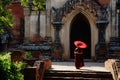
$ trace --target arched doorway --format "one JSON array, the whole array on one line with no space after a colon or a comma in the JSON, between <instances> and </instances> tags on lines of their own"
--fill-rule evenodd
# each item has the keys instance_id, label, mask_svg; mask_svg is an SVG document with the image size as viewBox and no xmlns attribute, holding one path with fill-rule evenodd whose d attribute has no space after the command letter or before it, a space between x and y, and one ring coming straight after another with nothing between
<instances>
[{"instance_id":1,"label":"arched doorway","mask_svg":"<svg viewBox=\"0 0 120 80\"><path fill-rule=\"evenodd\" d=\"M91 34L90 25L86 17L81 13L80 13L76 15L73 19L71 23L70 30L70 58L74 58L74 48L75 50L74 41L76 40L80 40L86 43L88 47L85 49L83 51L84 55L83 53L85 59L89 59L91 56Z\"/></svg>"}]
</instances>

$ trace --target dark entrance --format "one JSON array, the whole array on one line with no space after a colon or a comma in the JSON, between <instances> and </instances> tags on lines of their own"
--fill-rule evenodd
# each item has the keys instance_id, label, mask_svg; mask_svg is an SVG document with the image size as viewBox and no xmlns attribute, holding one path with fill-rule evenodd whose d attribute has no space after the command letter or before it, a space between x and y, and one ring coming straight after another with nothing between
<instances>
[{"instance_id":1,"label":"dark entrance","mask_svg":"<svg viewBox=\"0 0 120 80\"><path fill-rule=\"evenodd\" d=\"M81 13L80 13L78 14L74 17L74 18L71 23L70 34L70 57L73 58L74 58L74 48L75 50L74 41L76 40L80 40L86 43L88 47L87 48L83 50L83 54L85 59L89 59L91 55L91 34L90 25L86 17Z\"/></svg>"}]
</instances>

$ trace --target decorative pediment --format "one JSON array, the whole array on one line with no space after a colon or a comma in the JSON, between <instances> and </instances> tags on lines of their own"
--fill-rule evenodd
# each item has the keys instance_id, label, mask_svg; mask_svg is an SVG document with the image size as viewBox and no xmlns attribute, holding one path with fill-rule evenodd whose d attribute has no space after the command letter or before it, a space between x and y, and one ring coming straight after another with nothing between
<instances>
[{"instance_id":1,"label":"decorative pediment","mask_svg":"<svg viewBox=\"0 0 120 80\"><path fill-rule=\"evenodd\" d=\"M109 2L109 0L105 0L105 2L104 3L100 2L103 0L97 0L99 1L95 0L67 0L66 2L62 7L58 8L52 7L54 17L53 21L61 21L63 16L65 16L73 10L77 9L81 7L83 7L83 9L88 10L96 16L97 12L97 11L101 9L101 5L99 4L108 4Z\"/></svg>"}]
</instances>

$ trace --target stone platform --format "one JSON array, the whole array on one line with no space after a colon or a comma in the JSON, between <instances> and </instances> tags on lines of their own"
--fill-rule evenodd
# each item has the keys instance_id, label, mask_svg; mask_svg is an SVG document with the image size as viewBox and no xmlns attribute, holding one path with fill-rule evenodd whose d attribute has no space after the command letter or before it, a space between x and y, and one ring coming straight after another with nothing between
<instances>
[{"instance_id":1,"label":"stone platform","mask_svg":"<svg viewBox=\"0 0 120 80\"><path fill-rule=\"evenodd\" d=\"M69 61L71 62L66 61L68 62L52 62L52 66L50 70L59 70L63 71L61 70L65 71L63 70L70 71L96 71L107 72L111 72L109 70L105 69L105 66L103 62L85 62L85 66L79 69L76 69L74 65L74 61Z\"/></svg>"},{"instance_id":2,"label":"stone platform","mask_svg":"<svg viewBox=\"0 0 120 80\"><path fill-rule=\"evenodd\" d=\"M85 62L85 66L80 68L81 69L76 69L74 65L74 61L64 61L62 62L52 62L52 64L51 68L46 71L45 71L44 75L43 80L113 80L111 72L105 68L105 66L103 62L95 62L89 61L91 62Z\"/></svg>"}]
</instances>

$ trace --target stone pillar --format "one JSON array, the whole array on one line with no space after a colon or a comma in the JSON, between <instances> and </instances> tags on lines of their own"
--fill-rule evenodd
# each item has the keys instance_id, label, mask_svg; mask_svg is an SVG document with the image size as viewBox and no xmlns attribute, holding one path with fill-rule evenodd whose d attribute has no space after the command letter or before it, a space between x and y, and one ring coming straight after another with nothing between
<instances>
[{"instance_id":1,"label":"stone pillar","mask_svg":"<svg viewBox=\"0 0 120 80\"><path fill-rule=\"evenodd\" d=\"M54 35L55 38L54 43L57 43L55 44L60 43L61 43L60 38L60 37L59 33L62 26L63 22L54 22L52 23L55 30Z\"/></svg>"},{"instance_id":2,"label":"stone pillar","mask_svg":"<svg viewBox=\"0 0 120 80\"><path fill-rule=\"evenodd\" d=\"M107 51L106 38L105 40L106 36L106 32L105 34L106 30L106 28L109 22L108 19L108 14L107 7L102 7L98 10L97 17L98 15L98 19L96 23L98 30L98 42L95 47L96 59L99 60L103 60L107 58Z\"/></svg>"},{"instance_id":3,"label":"stone pillar","mask_svg":"<svg viewBox=\"0 0 120 80\"><path fill-rule=\"evenodd\" d=\"M24 40L25 43L29 42L30 34L30 13L28 8L24 8L25 21L24 25L25 23L25 42Z\"/></svg>"},{"instance_id":4,"label":"stone pillar","mask_svg":"<svg viewBox=\"0 0 120 80\"><path fill-rule=\"evenodd\" d=\"M111 6L110 4L111 8L111 23L110 21L111 27L111 37L116 37L116 30L115 32L116 28L116 19L115 21L116 17L115 6L116 6L115 3L116 5L116 0L111 0Z\"/></svg>"},{"instance_id":5,"label":"stone pillar","mask_svg":"<svg viewBox=\"0 0 120 80\"><path fill-rule=\"evenodd\" d=\"M46 0L46 5L45 18L45 41L50 42L52 41L51 32L51 0Z\"/></svg>"},{"instance_id":6,"label":"stone pillar","mask_svg":"<svg viewBox=\"0 0 120 80\"><path fill-rule=\"evenodd\" d=\"M118 29L118 37L120 37L120 0L117 0L116 5L117 13L117 17Z\"/></svg>"},{"instance_id":7,"label":"stone pillar","mask_svg":"<svg viewBox=\"0 0 120 80\"><path fill-rule=\"evenodd\" d=\"M106 43L105 36L106 33L105 32L106 28L108 24L108 21L99 21L97 22L98 34L98 42L99 44Z\"/></svg>"},{"instance_id":8,"label":"stone pillar","mask_svg":"<svg viewBox=\"0 0 120 80\"><path fill-rule=\"evenodd\" d=\"M46 0L46 36L50 36L51 34L51 0Z\"/></svg>"},{"instance_id":9,"label":"stone pillar","mask_svg":"<svg viewBox=\"0 0 120 80\"><path fill-rule=\"evenodd\" d=\"M54 28L54 36L55 38L53 46L54 46L53 51L53 60L60 61L58 60L62 60L63 47L62 47L59 33L61 28L63 24L63 22L61 21L57 22L54 22L52 23Z\"/></svg>"},{"instance_id":10,"label":"stone pillar","mask_svg":"<svg viewBox=\"0 0 120 80\"><path fill-rule=\"evenodd\" d=\"M103 60L107 58L107 47L105 37L106 34L105 31L108 24L108 21L99 21L97 22L98 34L98 42L95 48L96 58L98 60L102 59Z\"/></svg>"},{"instance_id":11,"label":"stone pillar","mask_svg":"<svg viewBox=\"0 0 120 80\"><path fill-rule=\"evenodd\" d=\"M118 19L118 37L120 37L120 10L119 8Z\"/></svg>"}]
</instances>

